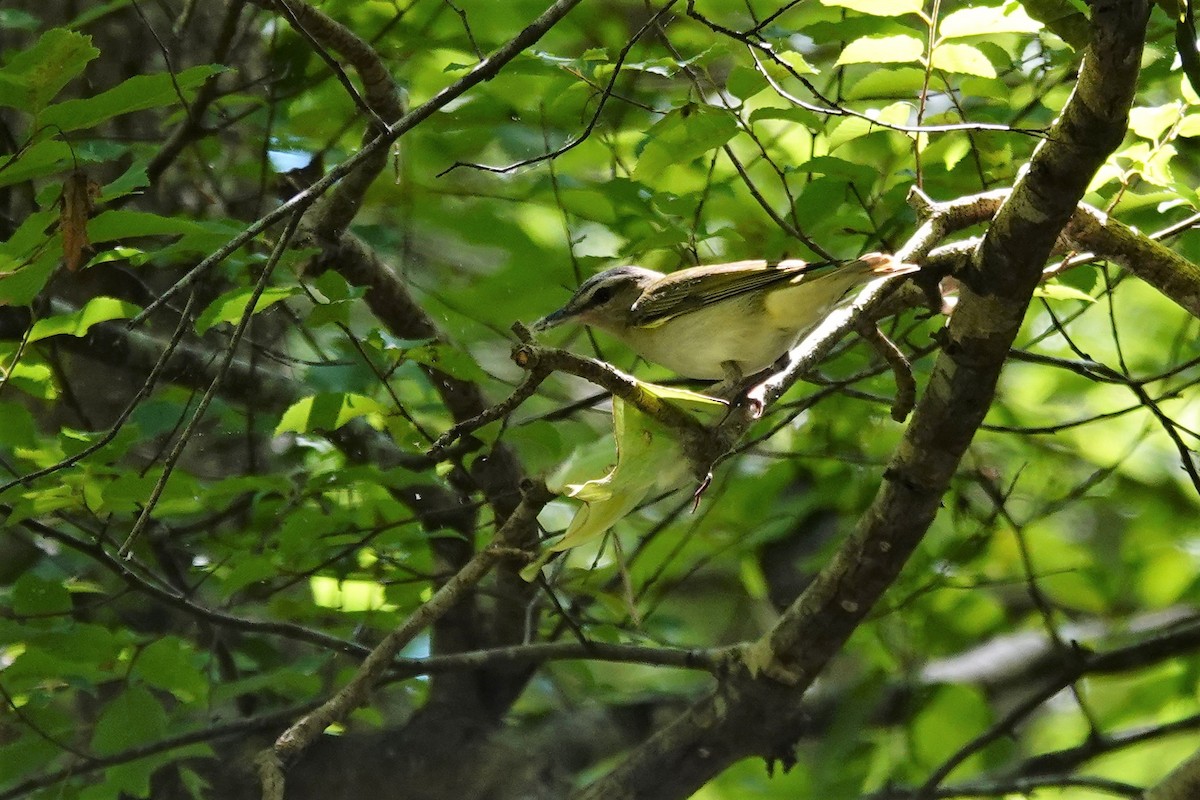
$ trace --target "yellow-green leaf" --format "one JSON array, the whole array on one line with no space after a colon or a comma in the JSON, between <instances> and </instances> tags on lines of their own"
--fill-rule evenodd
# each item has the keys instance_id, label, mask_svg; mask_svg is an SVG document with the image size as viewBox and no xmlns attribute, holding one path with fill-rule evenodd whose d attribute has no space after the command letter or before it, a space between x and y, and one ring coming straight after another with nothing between
<instances>
[{"instance_id":1,"label":"yellow-green leaf","mask_svg":"<svg viewBox=\"0 0 1200 800\"><path fill-rule=\"evenodd\" d=\"M1034 295L1049 300L1059 301L1070 300L1079 300L1094 304L1095 298L1074 287L1056 282L1050 282L1038 286L1035 290Z\"/></svg>"},{"instance_id":2,"label":"yellow-green leaf","mask_svg":"<svg viewBox=\"0 0 1200 800\"><path fill-rule=\"evenodd\" d=\"M923 5L923 0L821 0L821 4L826 6L846 8L861 13L876 16L897 16L910 13L920 13Z\"/></svg>"},{"instance_id":3,"label":"yellow-green leaf","mask_svg":"<svg viewBox=\"0 0 1200 800\"><path fill-rule=\"evenodd\" d=\"M72 313L48 317L35 323L30 333L29 341L33 342L59 335L84 336L93 325L112 320L130 318L140 311L139 306L109 297L97 297L89 301L80 309Z\"/></svg>"},{"instance_id":4,"label":"yellow-green leaf","mask_svg":"<svg viewBox=\"0 0 1200 800\"><path fill-rule=\"evenodd\" d=\"M1132 131L1143 138L1154 141L1179 120L1182 113L1182 106L1177 102L1170 102L1160 106L1132 108L1129 113L1129 126Z\"/></svg>"},{"instance_id":5,"label":"yellow-green leaf","mask_svg":"<svg viewBox=\"0 0 1200 800\"><path fill-rule=\"evenodd\" d=\"M289 407L283 414L273 434L278 435L287 432L304 433L315 430L330 431L335 430L357 417L377 413L383 413L384 409L376 400L360 394L331 392L319 394L301 399Z\"/></svg>"},{"instance_id":6,"label":"yellow-green leaf","mask_svg":"<svg viewBox=\"0 0 1200 800\"><path fill-rule=\"evenodd\" d=\"M955 73L973 75L988 78L996 78L996 72L994 67L984 54L977 48L971 45L963 44L941 44L933 51L932 62L933 68Z\"/></svg>"},{"instance_id":7,"label":"yellow-green leaf","mask_svg":"<svg viewBox=\"0 0 1200 800\"><path fill-rule=\"evenodd\" d=\"M839 56L836 63L840 65L860 63L894 63L921 62L924 51L924 44L921 39L914 36L902 34L893 36L871 37L863 37L850 42Z\"/></svg>"},{"instance_id":8,"label":"yellow-green leaf","mask_svg":"<svg viewBox=\"0 0 1200 800\"><path fill-rule=\"evenodd\" d=\"M945 16L938 27L938 33L943 38L952 38L979 35L984 36L1002 33L1034 33L1042 29L1042 24L1032 18L1019 3L1010 2L1000 6L978 6L957 10Z\"/></svg>"},{"instance_id":9,"label":"yellow-green leaf","mask_svg":"<svg viewBox=\"0 0 1200 800\"><path fill-rule=\"evenodd\" d=\"M563 535L544 549L540 558L521 571L522 576L531 581L553 554L576 547L601 535L634 510L647 496L672 490L685 484L689 478L689 464L676 437L653 418L618 398L613 399L613 413L617 463L602 477L580 483L556 486L554 481L549 482L552 489L582 502ZM651 384L642 384L643 388L685 410L707 419L724 413L727 404L719 400L692 392Z\"/></svg>"},{"instance_id":10,"label":"yellow-green leaf","mask_svg":"<svg viewBox=\"0 0 1200 800\"><path fill-rule=\"evenodd\" d=\"M248 287L227 292L216 299L198 316L195 325L198 334L203 334L217 324L237 321L241 319L254 293L254 289ZM301 291L299 287L269 287L263 291L256 301L253 313L257 313L274 304L297 294Z\"/></svg>"}]
</instances>

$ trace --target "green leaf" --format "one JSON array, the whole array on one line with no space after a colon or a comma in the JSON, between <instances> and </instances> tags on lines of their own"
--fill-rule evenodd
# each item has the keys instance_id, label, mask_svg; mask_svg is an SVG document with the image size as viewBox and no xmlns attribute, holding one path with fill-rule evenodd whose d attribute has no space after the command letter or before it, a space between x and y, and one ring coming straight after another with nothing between
<instances>
[{"instance_id":1,"label":"green leaf","mask_svg":"<svg viewBox=\"0 0 1200 800\"><path fill-rule=\"evenodd\" d=\"M662 170L676 164L686 164L716 148L726 144L738 131L737 119L730 113L705 106L693 106L689 105L671 112L650 128L633 174L635 179L644 183L658 178Z\"/></svg>"},{"instance_id":2,"label":"green leaf","mask_svg":"<svg viewBox=\"0 0 1200 800\"><path fill-rule=\"evenodd\" d=\"M943 38L953 38L973 36L989 36L1002 33L1036 33L1042 29L1043 25L1031 17L1021 5L1015 2L1009 2L999 6L989 6L983 5L960 9L950 13L943 18L938 27L938 35Z\"/></svg>"},{"instance_id":3,"label":"green leaf","mask_svg":"<svg viewBox=\"0 0 1200 800\"><path fill-rule=\"evenodd\" d=\"M862 37L850 42L841 53L836 61L837 65L864 63L866 64L922 62L925 46L921 39L911 35L901 34L890 36L874 36Z\"/></svg>"},{"instance_id":4,"label":"green leaf","mask_svg":"<svg viewBox=\"0 0 1200 800\"><path fill-rule=\"evenodd\" d=\"M852 140L883 129L875 121L892 125L903 125L909 123L914 109L906 102L896 102L882 109L868 109L866 113L870 118L853 117L845 119L838 123L829 136L828 149L832 151Z\"/></svg>"},{"instance_id":5,"label":"green leaf","mask_svg":"<svg viewBox=\"0 0 1200 800\"><path fill-rule=\"evenodd\" d=\"M954 73L973 75L986 78L996 78L996 72L994 67L984 54L977 48L971 45L963 44L941 44L933 51L932 60L932 68Z\"/></svg>"},{"instance_id":6,"label":"green leaf","mask_svg":"<svg viewBox=\"0 0 1200 800\"><path fill-rule=\"evenodd\" d=\"M32 573L27 572L18 579L13 587L12 604L12 611L18 615L41 616L66 613L71 610L72 605L69 592L60 581L52 581L44 579Z\"/></svg>"},{"instance_id":7,"label":"green leaf","mask_svg":"<svg viewBox=\"0 0 1200 800\"><path fill-rule=\"evenodd\" d=\"M56 336L67 335L78 337L85 336L91 327L100 323L118 319L128 319L137 314L141 309L136 305L108 297L99 297L91 299L80 309L72 313L53 316L37 321L30 332L29 341L33 342Z\"/></svg>"},{"instance_id":8,"label":"green leaf","mask_svg":"<svg viewBox=\"0 0 1200 800\"><path fill-rule=\"evenodd\" d=\"M306 433L312 431L333 431L355 418L370 414L385 414L385 409L375 400L360 394L346 393L323 393L304 398L291 405L283 414L274 432L276 436L287 432Z\"/></svg>"},{"instance_id":9,"label":"green leaf","mask_svg":"<svg viewBox=\"0 0 1200 800\"><path fill-rule=\"evenodd\" d=\"M96 724L92 737L91 748L99 756L112 755L129 748L157 740L167 732L167 717L161 705L146 688L137 685L128 687L108 703Z\"/></svg>"},{"instance_id":10,"label":"green leaf","mask_svg":"<svg viewBox=\"0 0 1200 800\"><path fill-rule=\"evenodd\" d=\"M553 490L582 502L563 535L546 547L539 558L520 572L526 580L532 580L554 553L574 548L601 535L634 510L647 496L673 490L685 484L690 476L689 463L678 440L656 420L618 398L613 398L613 422L616 445L617 463L602 477L575 484L565 484L566 471L577 469L577 465L570 462L547 484ZM647 391L689 412L705 417L719 417L727 408L725 402L689 391L654 384L640 383Z\"/></svg>"},{"instance_id":11,"label":"green leaf","mask_svg":"<svg viewBox=\"0 0 1200 800\"><path fill-rule=\"evenodd\" d=\"M237 322L242 318L255 292L253 287L232 290L222 295L212 302L197 318L195 325L197 333L202 335L217 324ZM256 302L252 313L258 313L276 303L299 294L302 290L294 285L286 287L268 287L261 293Z\"/></svg>"},{"instance_id":12,"label":"green leaf","mask_svg":"<svg viewBox=\"0 0 1200 800\"><path fill-rule=\"evenodd\" d=\"M915 717L911 727L914 753L923 765L933 765L942 762L956 751L963 744L986 729L991 717L988 705L978 689L966 686L946 685L937 688L932 697ZM966 763L977 760L977 756Z\"/></svg>"},{"instance_id":13,"label":"green leaf","mask_svg":"<svg viewBox=\"0 0 1200 800\"><path fill-rule=\"evenodd\" d=\"M204 65L190 68L174 75L174 82L171 74L137 75L108 90L89 98L69 100L48 107L38 119L42 124L55 126L65 132L93 127L116 116L146 109L176 104L180 102L175 83L184 94L184 98L190 100L190 90L196 88L211 76L223 70L219 65Z\"/></svg>"},{"instance_id":14,"label":"green leaf","mask_svg":"<svg viewBox=\"0 0 1200 800\"><path fill-rule=\"evenodd\" d=\"M69 144L58 139L43 139L0 161L0 187L21 183L34 179L56 174L67 170L74 162L72 150Z\"/></svg>"},{"instance_id":15,"label":"green leaf","mask_svg":"<svg viewBox=\"0 0 1200 800\"><path fill-rule=\"evenodd\" d=\"M30 113L37 113L68 83L82 72L85 66L99 55L99 50L92 46L90 37L61 28L47 30L32 47L16 54L0 71L0 106L6 106Z\"/></svg>"},{"instance_id":16,"label":"green leaf","mask_svg":"<svg viewBox=\"0 0 1200 800\"><path fill-rule=\"evenodd\" d=\"M1175 133L1180 137L1193 137L1200 136L1200 114L1187 114L1181 121Z\"/></svg>"},{"instance_id":17,"label":"green leaf","mask_svg":"<svg viewBox=\"0 0 1200 800\"><path fill-rule=\"evenodd\" d=\"M403 360L420 364L460 379L475 381L483 380L486 375L470 354L448 344L430 339L401 339L382 329L376 329L369 337L369 341L385 352L397 356Z\"/></svg>"},{"instance_id":18,"label":"green leaf","mask_svg":"<svg viewBox=\"0 0 1200 800\"><path fill-rule=\"evenodd\" d=\"M45 400L52 400L57 398L59 394L53 378L53 374L49 367L44 364L34 364L23 360L8 370L6 385L20 390L33 397Z\"/></svg>"},{"instance_id":19,"label":"green leaf","mask_svg":"<svg viewBox=\"0 0 1200 800\"><path fill-rule=\"evenodd\" d=\"M0 8L0 29L16 31L17 30L35 31L41 26L38 18L23 10Z\"/></svg>"},{"instance_id":20,"label":"green leaf","mask_svg":"<svg viewBox=\"0 0 1200 800\"><path fill-rule=\"evenodd\" d=\"M1152 141L1157 141L1164 132L1180 121L1182 113L1182 106L1177 102L1170 102L1160 106L1144 107L1136 107L1129 110L1129 128L1139 136Z\"/></svg>"},{"instance_id":21,"label":"green leaf","mask_svg":"<svg viewBox=\"0 0 1200 800\"><path fill-rule=\"evenodd\" d=\"M37 426L32 414L25 406L10 402L0 402L0 446L29 449L36 445ZM0 371L0 380L3 380L3 371Z\"/></svg>"},{"instance_id":22,"label":"green leaf","mask_svg":"<svg viewBox=\"0 0 1200 800\"><path fill-rule=\"evenodd\" d=\"M309 581L314 603L325 608L334 608L344 612L382 611L395 610L395 606L386 601L384 586L376 581L345 579L340 579L324 576L313 576Z\"/></svg>"},{"instance_id":23,"label":"green leaf","mask_svg":"<svg viewBox=\"0 0 1200 800\"><path fill-rule=\"evenodd\" d=\"M912 13L921 13L923 5L923 0L821 0L821 4L825 6L847 8L865 14L876 16L897 16Z\"/></svg>"},{"instance_id":24,"label":"green leaf","mask_svg":"<svg viewBox=\"0 0 1200 800\"><path fill-rule=\"evenodd\" d=\"M123 174L102 188L100 200L107 202L136 193L148 186L149 182L146 162L134 162Z\"/></svg>"},{"instance_id":25,"label":"green leaf","mask_svg":"<svg viewBox=\"0 0 1200 800\"><path fill-rule=\"evenodd\" d=\"M170 692L182 702L192 703L200 701L207 696L208 680L198 666L199 657L190 644L174 636L166 636L150 643L135 656L131 672L151 686Z\"/></svg>"}]
</instances>

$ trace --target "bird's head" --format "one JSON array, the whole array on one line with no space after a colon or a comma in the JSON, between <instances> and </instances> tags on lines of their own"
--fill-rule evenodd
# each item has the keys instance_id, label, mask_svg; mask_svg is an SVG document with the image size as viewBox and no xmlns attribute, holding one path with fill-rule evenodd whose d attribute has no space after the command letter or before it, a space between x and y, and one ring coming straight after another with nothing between
<instances>
[{"instance_id":1,"label":"bird's head","mask_svg":"<svg viewBox=\"0 0 1200 800\"><path fill-rule=\"evenodd\" d=\"M618 266L604 271L586 280L563 307L534 323L533 331L541 331L568 322L577 322L610 330L618 330L627 324L634 303L650 285L664 276L660 273L636 266Z\"/></svg>"}]
</instances>

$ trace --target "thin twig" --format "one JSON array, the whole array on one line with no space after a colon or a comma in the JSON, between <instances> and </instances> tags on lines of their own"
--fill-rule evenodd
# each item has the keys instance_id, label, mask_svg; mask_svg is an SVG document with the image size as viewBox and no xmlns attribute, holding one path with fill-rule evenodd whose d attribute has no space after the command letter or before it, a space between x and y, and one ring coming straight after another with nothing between
<instances>
[{"instance_id":1,"label":"thin twig","mask_svg":"<svg viewBox=\"0 0 1200 800\"><path fill-rule=\"evenodd\" d=\"M133 544L149 522L150 516L164 490L174 468L216 394L235 356L237 347L246 331L252 318L259 299L265 289L276 266L288 247L298 227L303 213L298 210L288 221L265 265L227 347L224 359L187 425L178 438L174 447L164 463L163 470L137 520L118 552L120 557L127 557Z\"/></svg>"}]
</instances>

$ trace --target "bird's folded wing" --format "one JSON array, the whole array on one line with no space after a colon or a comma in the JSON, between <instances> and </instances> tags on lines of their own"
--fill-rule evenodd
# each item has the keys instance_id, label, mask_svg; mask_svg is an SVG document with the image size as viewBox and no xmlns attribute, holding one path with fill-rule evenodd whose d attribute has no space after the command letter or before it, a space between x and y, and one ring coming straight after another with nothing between
<instances>
[{"instance_id":1,"label":"bird's folded wing","mask_svg":"<svg viewBox=\"0 0 1200 800\"><path fill-rule=\"evenodd\" d=\"M822 267L829 266L827 262L809 264L792 260L773 264L762 261L744 261L706 267L692 268L671 274L671 280L664 286L660 284L641 296L631 308L631 324L643 327L656 327L678 316L718 302L785 283Z\"/></svg>"}]
</instances>

